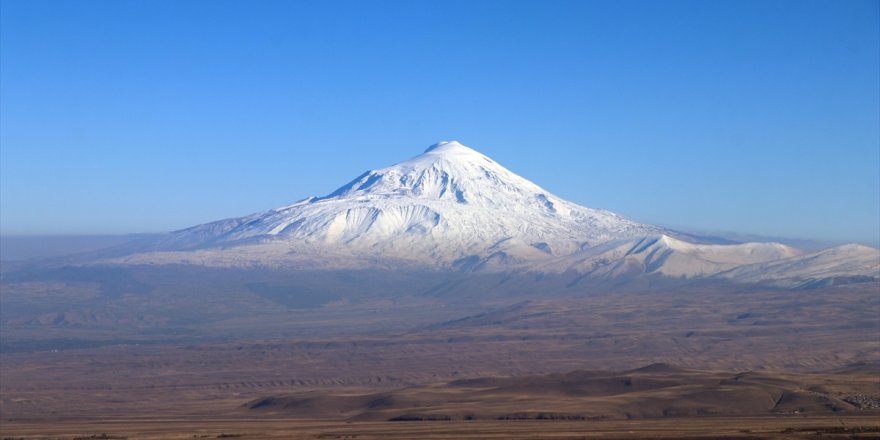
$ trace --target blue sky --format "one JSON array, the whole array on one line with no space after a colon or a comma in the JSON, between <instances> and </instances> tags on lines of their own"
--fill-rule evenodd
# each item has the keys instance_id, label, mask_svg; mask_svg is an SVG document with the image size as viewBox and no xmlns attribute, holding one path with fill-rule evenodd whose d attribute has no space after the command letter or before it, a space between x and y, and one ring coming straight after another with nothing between
<instances>
[{"instance_id":1,"label":"blue sky","mask_svg":"<svg viewBox=\"0 0 880 440\"><path fill-rule=\"evenodd\" d=\"M587 206L609 209L634 219L669 226L836 241L880 242L880 2L853 0L813 1L327 1L80 1L0 0L0 234L80 234L164 231L280 206L310 195L327 194L360 173L410 158L438 140L457 139L562 197Z\"/></svg>"}]
</instances>

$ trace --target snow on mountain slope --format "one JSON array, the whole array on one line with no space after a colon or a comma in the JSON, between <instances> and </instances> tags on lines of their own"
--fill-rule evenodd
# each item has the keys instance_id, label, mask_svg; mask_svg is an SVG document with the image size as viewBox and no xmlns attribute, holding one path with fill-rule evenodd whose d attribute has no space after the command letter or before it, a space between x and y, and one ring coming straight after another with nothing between
<instances>
[{"instance_id":1,"label":"snow on mountain slope","mask_svg":"<svg viewBox=\"0 0 880 440\"><path fill-rule=\"evenodd\" d=\"M314 253L328 252L342 258L369 260L378 257L449 267L484 259L502 261L505 265L552 258L612 240L628 239L669 232L657 227L634 222L607 211L583 207L563 200L503 167L487 157L457 142L436 143L423 154L390 167L367 172L327 196L309 198L291 205L241 218L218 221L175 232L156 246L157 252L127 258L128 262L187 260L204 262L237 260L230 248L235 247L246 260L278 263ZM181 251L196 251L177 255Z\"/></svg>"},{"instance_id":2,"label":"snow on mountain slope","mask_svg":"<svg viewBox=\"0 0 880 440\"><path fill-rule=\"evenodd\" d=\"M543 266L548 270L567 270L589 275L593 277L610 278L654 273L672 277L682 277L689 278L709 276L745 264L770 261L798 255L799 250L777 243L749 243L733 245L698 244L684 241L665 235L659 235L624 241L613 242L576 253Z\"/></svg>"},{"instance_id":3,"label":"snow on mountain slope","mask_svg":"<svg viewBox=\"0 0 880 440\"><path fill-rule=\"evenodd\" d=\"M213 266L262 266L327 269L400 268L425 268L480 272L573 272L594 278L625 278L651 274L685 279L715 276L738 282L822 279L840 274L862 276L880 267L869 248L844 248L802 256L796 249L776 243L751 243L728 245L698 243L700 239L658 227L634 222L605 210L591 209L563 200L512 172L478 152L454 141L435 144L419 156L386 168L369 171L324 197L310 197L294 204L248 216L212 222L168 234L159 241L102 261L119 264L193 264Z\"/></svg>"},{"instance_id":4,"label":"snow on mountain slope","mask_svg":"<svg viewBox=\"0 0 880 440\"><path fill-rule=\"evenodd\" d=\"M811 287L819 285L839 284L875 280L880 280L880 249L856 244L848 244L820 251L779 260L741 266L719 274L718 277L743 283L769 282L780 287L793 288Z\"/></svg>"}]
</instances>

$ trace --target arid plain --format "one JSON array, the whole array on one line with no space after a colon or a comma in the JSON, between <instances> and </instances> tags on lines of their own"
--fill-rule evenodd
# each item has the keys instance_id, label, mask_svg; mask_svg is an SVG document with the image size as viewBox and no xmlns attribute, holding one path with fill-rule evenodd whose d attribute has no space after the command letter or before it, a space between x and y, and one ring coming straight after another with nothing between
<instances>
[{"instance_id":1,"label":"arid plain","mask_svg":"<svg viewBox=\"0 0 880 440\"><path fill-rule=\"evenodd\" d=\"M13 438L181 438L231 436L249 438L575 438L592 437L791 438L880 436L880 342L878 284L868 283L799 291L694 285L646 290L597 291L587 295L487 295L480 301L438 293L427 295L364 298L310 307L280 304L262 293L227 294L213 304L203 297L202 320L184 327L143 319L159 315L173 295L157 287L148 293L119 295L102 309L79 308L4 322L2 364L2 435ZM72 282L63 290L21 281L4 286L4 302L24 311L27 301L46 302L46 295L90 294L87 282ZM112 314L116 302L126 304L132 315ZM181 314L193 304L177 302ZM190 294L185 301L199 302L199 294Z\"/></svg>"}]
</instances>

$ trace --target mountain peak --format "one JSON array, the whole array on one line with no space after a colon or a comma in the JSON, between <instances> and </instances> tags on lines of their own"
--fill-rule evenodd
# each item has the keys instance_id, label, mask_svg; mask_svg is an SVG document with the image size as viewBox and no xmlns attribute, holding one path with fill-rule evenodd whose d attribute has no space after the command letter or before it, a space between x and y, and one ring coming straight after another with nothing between
<instances>
[{"instance_id":1,"label":"mountain peak","mask_svg":"<svg viewBox=\"0 0 880 440\"><path fill-rule=\"evenodd\" d=\"M466 146L455 140L450 141L441 141L434 144L429 147L425 151L425 153L432 153L439 154L453 152L474 152L476 151Z\"/></svg>"},{"instance_id":2,"label":"mountain peak","mask_svg":"<svg viewBox=\"0 0 880 440\"><path fill-rule=\"evenodd\" d=\"M468 168L472 171L477 170L478 174L482 174L481 168L487 167L505 174L509 172L485 155L457 141L443 141L433 144L422 153L406 161L399 163L389 168L399 167L420 169L433 168L462 167ZM460 168L456 172L465 171Z\"/></svg>"},{"instance_id":3,"label":"mountain peak","mask_svg":"<svg viewBox=\"0 0 880 440\"><path fill-rule=\"evenodd\" d=\"M550 197L549 193L527 180L508 170L481 153L456 141L443 141L430 146L425 152L410 159L385 168L368 171L320 200L335 198L364 198L372 200L379 198L391 199L409 203L417 199L449 200L463 204L467 203L495 207L501 205L516 206L532 202L541 197Z\"/></svg>"},{"instance_id":4,"label":"mountain peak","mask_svg":"<svg viewBox=\"0 0 880 440\"><path fill-rule=\"evenodd\" d=\"M509 264L571 253L596 244L662 233L663 229L626 220L610 212L583 207L559 198L480 153L456 141L437 142L417 157L384 168L369 170L332 193L250 216L198 226L181 232L172 241L191 247L214 247L227 244L265 244L287 255L288 250L299 252L341 252L374 260L376 255L449 267L463 258L476 262L492 256Z\"/></svg>"},{"instance_id":5,"label":"mountain peak","mask_svg":"<svg viewBox=\"0 0 880 440\"><path fill-rule=\"evenodd\" d=\"M463 159L470 160L492 161L487 156L469 147L464 145L457 141L452 141L442 141L432 145L422 154L416 157L416 159L426 159L432 161L439 159L446 159L459 160Z\"/></svg>"}]
</instances>

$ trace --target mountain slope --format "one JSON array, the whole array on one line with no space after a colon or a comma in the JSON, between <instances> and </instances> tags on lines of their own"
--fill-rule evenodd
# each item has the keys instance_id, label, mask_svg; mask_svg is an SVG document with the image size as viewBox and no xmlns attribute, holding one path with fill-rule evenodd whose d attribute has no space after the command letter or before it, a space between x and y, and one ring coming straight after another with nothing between
<instances>
[{"instance_id":1,"label":"mountain slope","mask_svg":"<svg viewBox=\"0 0 880 440\"><path fill-rule=\"evenodd\" d=\"M366 172L327 196L307 198L291 205L243 217L217 221L170 233L158 240L119 251L100 261L115 264L192 264L223 267L264 266L305 269L396 269L409 268L471 272L535 272L549 274L575 273L580 278L625 279L647 275L681 279L706 278L750 283L767 281L796 285L839 277L870 280L880 263L871 257L871 248L849 248L815 256L801 256L799 250L776 243L709 244L696 237L626 219L608 211L584 207L564 200L512 172L477 151L454 141L435 144L421 155L389 167Z\"/></svg>"},{"instance_id":2,"label":"mountain slope","mask_svg":"<svg viewBox=\"0 0 880 440\"><path fill-rule=\"evenodd\" d=\"M172 233L153 247L153 253L125 261L174 260L184 257L201 261L228 260L228 256L216 255L220 249L237 248L247 261L279 262L285 260L301 260L296 255L329 252L338 257L372 260L379 254L384 259L400 260L445 267L455 267L486 259L502 260L510 264L553 258L609 241L673 232L627 220L611 212L583 207L559 198L529 181L511 172L482 154L453 141L436 144L420 155L391 167L367 172L327 196L309 198L291 205L241 218L218 221ZM176 256L168 252L195 251Z\"/></svg>"},{"instance_id":3,"label":"mountain slope","mask_svg":"<svg viewBox=\"0 0 880 440\"><path fill-rule=\"evenodd\" d=\"M718 277L743 283L755 283L762 282L788 288L802 288L880 280L880 250L866 246L855 244L848 244L812 253L779 260L741 266L719 274Z\"/></svg>"},{"instance_id":4,"label":"mountain slope","mask_svg":"<svg viewBox=\"0 0 880 440\"><path fill-rule=\"evenodd\" d=\"M656 274L672 277L692 278L710 276L746 264L772 261L799 255L799 250L777 243L748 243L732 245L699 244L684 241L665 235L660 235L619 242L614 242L579 252L545 265L546 270L566 270L601 278L613 278L646 274Z\"/></svg>"}]
</instances>

